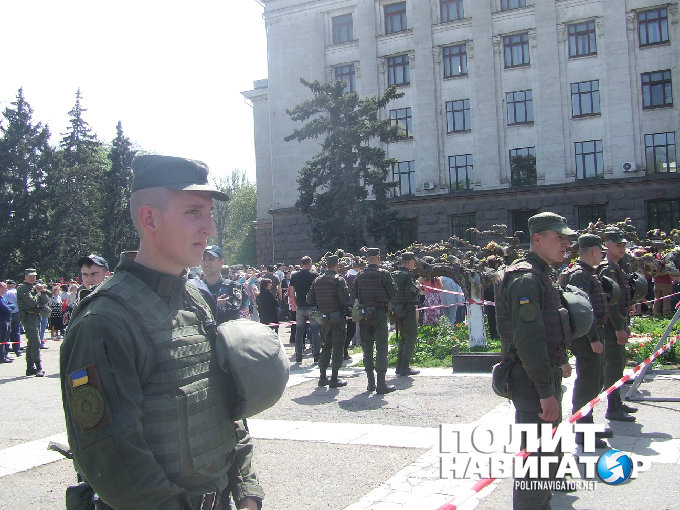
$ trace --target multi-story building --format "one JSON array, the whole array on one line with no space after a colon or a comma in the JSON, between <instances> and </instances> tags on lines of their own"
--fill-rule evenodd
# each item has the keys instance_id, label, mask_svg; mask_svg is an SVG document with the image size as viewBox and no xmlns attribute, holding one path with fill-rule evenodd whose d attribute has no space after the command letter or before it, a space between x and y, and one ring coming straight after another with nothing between
<instances>
[{"instance_id":1,"label":"multi-story building","mask_svg":"<svg viewBox=\"0 0 680 510\"><path fill-rule=\"evenodd\" d=\"M481 229L503 222L513 230L526 230L527 218L538 211L551 210L566 216L570 224L582 227L599 218L611 222L630 217L641 233L652 228L669 229L680 221L680 189L676 145L680 123L680 31L677 0L265 0L269 79L257 81L253 90L243 93L254 105L258 200L257 235L259 260L293 260L303 253L316 254L305 219L296 209L298 171L320 149L317 142L285 142L283 138L299 126L285 112L312 95L298 80L343 80L362 97L375 96L393 84L405 93L381 113L402 126L403 140L387 146L388 154L397 160L392 177L399 182L392 203L400 218L402 242L434 242L454 234L466 237L471 226Z\"/></svg>"}]
</instances>

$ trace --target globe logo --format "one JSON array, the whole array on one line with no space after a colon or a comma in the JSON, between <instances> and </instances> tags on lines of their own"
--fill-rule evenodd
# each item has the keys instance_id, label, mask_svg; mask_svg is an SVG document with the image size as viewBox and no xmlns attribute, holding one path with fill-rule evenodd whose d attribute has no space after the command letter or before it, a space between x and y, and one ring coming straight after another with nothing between
<instances>
[{"instance_id":1,"label":"globe logo","mask_svg":"<svg viewBox=\"0 0 680 510\"><path fill-rule=\"evenodd\" d=\"M602 481L608 484L617 485L627 481L632 472L632 461L629 455L621 451L612 449L600 457L597 464L598 474Z\"/></svg>"}]
</instances>

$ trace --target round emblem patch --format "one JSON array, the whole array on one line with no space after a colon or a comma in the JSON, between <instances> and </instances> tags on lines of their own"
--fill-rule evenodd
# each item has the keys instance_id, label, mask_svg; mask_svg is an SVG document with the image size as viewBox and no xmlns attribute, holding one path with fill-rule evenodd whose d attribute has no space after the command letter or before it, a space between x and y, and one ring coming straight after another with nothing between
<instances>
[{"instance_id":1,"label":"round emblem patch","mask_svg":"<svg viewBox=\"0 0 680 510\"><path fill-rule=\"evenodd\" d=\"M520 305L519 314L522 319L526 322L530 322L535 320L537 316L537 310L536 306L532 303L527 303L529 304L524 304Z\"/></svg>"},{"instance_id":2,"label":"round emblem patch","mask_svg":"<svg viewBox=\"0 0 680 510\"><path fill-rule=\"evenodd\" d=\"M97 425L103 419L105 408L103 397L100 391L95 387L88 385L84 385L75 389L71 397L71 408L74 419L79 426L84 429L88 429Z\"/></svg>"}]
</instances>

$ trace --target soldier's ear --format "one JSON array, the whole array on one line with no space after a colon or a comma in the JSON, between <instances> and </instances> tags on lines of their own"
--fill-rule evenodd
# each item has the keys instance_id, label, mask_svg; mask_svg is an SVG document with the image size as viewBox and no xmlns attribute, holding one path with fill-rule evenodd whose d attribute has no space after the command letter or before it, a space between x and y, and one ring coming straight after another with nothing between
<instances>
[{"instance_id":1,"label":"soldier's ear","mask_svg":"<svg viewBox=\"0 0 680 510\"><path fill-rule=\"evenodd\" d=\"M155 230L156 226L156 222L155 213L154 209L150 206L141 206L138 211L138 216L141 226L144 231L151 231Z\"/></svg>"}]
</instances>

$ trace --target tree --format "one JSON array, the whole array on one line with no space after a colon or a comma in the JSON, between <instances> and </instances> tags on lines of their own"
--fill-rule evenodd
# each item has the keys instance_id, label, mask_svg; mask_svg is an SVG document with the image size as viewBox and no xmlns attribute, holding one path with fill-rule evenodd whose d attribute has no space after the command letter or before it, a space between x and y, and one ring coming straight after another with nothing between
<instances>
[{"instance_id":1,"label":"tree","mask_svg":"<svg viewBox=\"0 0 680 510\"><path fill-rule=\"evenodd\" d=\"M53 151L48 143L50 135L48 127L32 123L33 110L23 95L23 90L19 88L15 101L2 113L8 123L6 127L0 126L1 135L0 142L0 243L4 255L0 259L0 275L19 275L24 268L30 265L41 267L44 243L46 236L46 201L45 174L52 163Z\"/></svg>"},{"instance_id":2,"label":"tree","mask_svg":"<svg viewBox=\"0 0 680 510\"><path fill-rule=\"evenodd\" d=\"M106 151L82 116L87 110L82 107L80 90L78 88L75 105L70 112L70 126L64 134L56 154L56 165L48 178L50 193L50 219L49 226L51 246L47 253L50 258L49 264L54 270L54 276L72 274L75 270L75 263L80 256L93 252L101 252L103 244L102 219L102 179L105 171L110 165Z\"/></svg>"},{"instance_id":3,"label":"tree","mask_svg":"<svg viewBox=\"0 0 680 510\"><path fill-rule=\"evenodd\" d=\"M248 181L245 172L238 170L233 170L229 179L216 179L215 184L217 188L228 194L231 199L227 202L214 201L214 216L217 232L214 243L222 247L225 254L225 260L227 264L256 264L256 248L254 222L256 218L256 187Z\"/></svg>"},{"instance_id":4,"label":"tree","mask_svg":"<svg viewBox=\"0 0 680 510\"><path fill-rule=\"evenodd\" d=\"M102 255L114 266L121 251L136 249L138 245L138 237L134 229L129 212L129 206L132 176L131 165L135 152L129 139L124 136L121 122L119 121L116 127L116 136L112 143L108 156L111 166L103 172L102 206L103 210L102 225L104 236Z\"/></svg>"},{"instance_id":5,"label":"tree","mask_svg":"<svg viewBox=\"0 0 680 510\"><path fill-rule=\"evenodd\" d=\"M327 83L302 81L313 93L313 98L302 103L287 112L293 120L307 123L285 138L286 141L323 138L321 152L305 163L297 179L299 195L296 205L309 220L315 244L323 251L342 247L355 252L366 243L367 236L393 243L396 239L396 221L394 212L389 209L388 193L396 184L388 181L388 175L396 161L387 157L385 150L374 144L378 143L387 144L399 139L399 128L388 119L379 119L379 113L390 101L403 95L392 86L381 96L360 99L356 93L344 93L345 82Z\"/></svg>"}]
</instances>

